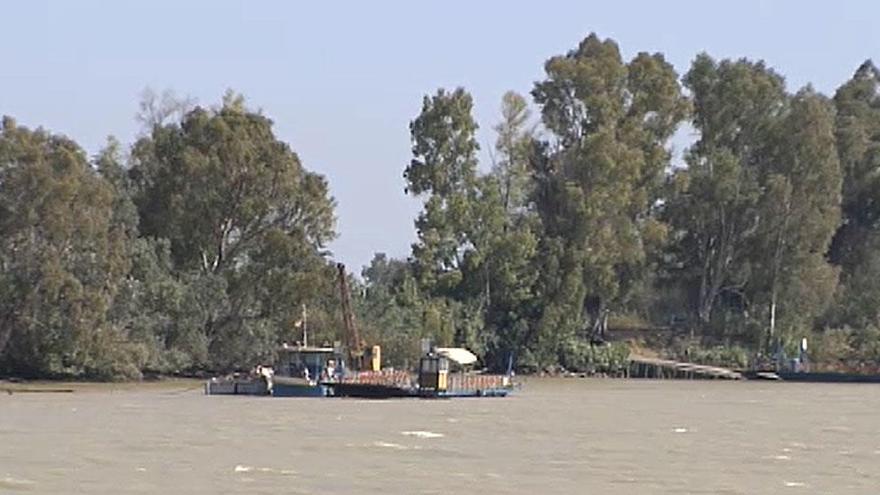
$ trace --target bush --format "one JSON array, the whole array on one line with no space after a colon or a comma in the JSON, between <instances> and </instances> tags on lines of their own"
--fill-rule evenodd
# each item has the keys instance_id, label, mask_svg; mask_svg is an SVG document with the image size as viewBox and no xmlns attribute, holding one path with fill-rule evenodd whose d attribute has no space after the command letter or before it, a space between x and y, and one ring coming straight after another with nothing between
<instances>
[{"instance_id":1,"label":"bush","mask_svg":"<svg viewBox=\"0 0 880 495\"><path fill-rule=\"evenodd\" d=\"M107 381L139 380L143 377L141 372L149 356L149 350L146 345L125 340L121 333L110 327L96 332L87 344L82 347L86 350L81 353L81 364L77 366L76 375L86 378Z\"/></svg>"},{"instance_id":2,"label":"bush","mask_svg":"<svg viewBox=\"0 0 880 495\"><path fill-rule=\"evenodd\" d=\"M571 371L593 374L602 374L617 375L622 373L626 370L629 360L629 348L627 344L618 342L606 345L592 345L584 340L576 339L569 341L564 345L560 361L564 368Z\"/></svg>"},{"instance_id":3,"label":"bush","mask_svg":"<svg viewBox=\"0 0 880 495\"><path fill-rule=\"evenodd\" d=\"M852 329L848 327L827 330L815 336L808 352L811 361L816 368L838 371L855 371L876 370L880 369L880 328L872 325L861 329Z\"/></svg>"},{"instance_id":4,"label":"bush","mask_svg":"<svg viewBox=\"0 0 880 495\"><path fill-rule=\"evenodd\" d=\"M744 348L736 345L704 347L690 345L678 350L675 357L679 360L698 364L730 368L741 369L748 367L749 361L749 352Z\"/></svg>"}]
</instances>

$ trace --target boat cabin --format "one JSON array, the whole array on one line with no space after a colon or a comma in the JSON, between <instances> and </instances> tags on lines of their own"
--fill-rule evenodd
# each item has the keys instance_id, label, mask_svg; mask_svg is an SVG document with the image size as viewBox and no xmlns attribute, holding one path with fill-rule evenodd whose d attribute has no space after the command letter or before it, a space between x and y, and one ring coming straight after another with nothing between
<instances>
[{"instance_id":1,"label":"boat cabin","mask_svg":"<svg viewBox=\"0 0 880 495\"><path fill-rule=\"evenodd\" d=\"M278 359L275 369L277 375L286 377L303 378L313 382L336 378L342 373L344 364L341 355L333 347L315 347L283 344L278 353Z\"/></svg>"},{"instance_id":2,"label":"boat cabin","mask_svg":"<svg viewBox=\"0 0 880 495\"><path fill-rule=\"evenodd\" d=\"M450 382L450 370L454 366L463 374L477 361L477 357L467 349L461 348L435 348L420 359L419 374L419 388L422 394L434 394L446 392L452 388Z\"/></svg>"},{"instance_id":3,"label":"boat cabin","mask_svg":"<svg viewBox=\"0 0 880 495\"><path fill-rule=\"evenodd\" d=\"M421 394L433 394L446 391L448 386L449 360L445 357L435 353L431 353L422 357L420 361L418 383Z\"/></svg>"}]
</instances>

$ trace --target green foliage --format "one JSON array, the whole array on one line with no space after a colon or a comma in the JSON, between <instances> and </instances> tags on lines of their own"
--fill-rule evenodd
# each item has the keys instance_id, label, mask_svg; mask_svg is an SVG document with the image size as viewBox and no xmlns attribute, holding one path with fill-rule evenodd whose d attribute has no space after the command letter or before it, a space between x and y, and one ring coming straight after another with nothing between
<instances>
[{"instance_id":1,"label":"green foliage","mask_svg":"<svg viewBox=\"0 0 880 495\"><path fill-rule=\"evenodd\" d=\"M172 319L173 335L165 335L163 346L177 348L176 341L183 342L183 361L172 364L225 369L248 366L255 361L271 359L277 341L290 336L291 324L298 319L303 303L314 307L313 323L330 323L322 307L324 298L333 292L333 272L320 251L334 235L333 205L324 178L304 170L295 153L274 137L269 119L246 108L242 97L228 92L221 108L211 111L197 108L186 114L180 122L153 126L152 133L135 144L132 154L133 199L138 208L142 236L169 240L171 261L169 269L187 296L172 303L188 317ZM334 341L336 331L324 332L324 337Z\"/></svg>"},{"instance_id":2,"label":"green foliage","mask_svg":"<svg viewBox=\"0 0 880 495\"><path fill-rule=\"evenodd\" d=\"M876 173L880 165L880 70L869 60L862 64L851 79L839 88L833 98L836 109L835 136L843 175L842 198L843 221L835 235L830 251L830 259L842 267L842 287L839 292L838 306L832 309L829 319L834 326L847 325L857 328L880 325L880 314L877 310L880 299L880 255L878 249L880 245L880 201L880 176Z\"/></svg>"},{"instance_id":3,"label":"green foliage","mask_svg":"<svg viewBox=\"0 0 880 495\"><path fill-rule=\"evenodd\" d=\"M672 227L671 268L678 283L684 284L690 296L692 310L702 325L708 325L717 316L716 307L722 298L734 308L743 309L749 302L743 288L748 286L751 267L747 254L754 241L762 216L759 210L764 180L772 161L766 153L780 115L784 110L786 99L782 78L762 64L744 60L716 62L706 55L699 55L683 80L693 94L694 104L693 124L700 132L700 138L687 155L687 168L675 172L671 178L670 199L663 216Z\"/></svg>"},{"instance_id":4,"label":"green foliage","mask_svg":"<svg viewBox=\"0 0 880 495\"><path fill-rule=\"evenodd\" d=\"M811 344L810 359L815 368L833 371L859 371L876 373L880 371L880 327L871 325L858 329L853 329L848 327L828 330L817 335Z\"/></svg>"},{"instance_id":5,"label":"green foliage","mask_svg":"<svg viewBox=\"0 0 880 495\"><path fill-rule=\"evenodd\" d=\"M472 100L469 94L460 88L450 93L441 89L431 98L425 97L421 114L410 124L414 158L404 172L409 193L426 197L423 212L415 222L420 242L413 248L414 267L421 285L428 290L451 295L462 279L462 265L474 246L471 235L479 224L478 211L473 207L479 193L476 186L477 144L475 136L477 126L471 114Z\"/></svg>"},{"instance_id":6,"label":"green foliage","mask_svg":"<svg viewBox=\"0 0 880 495\"><path fill-rule=\"evenodd\" d=\"M837 286L837 270L824 258L840 219L841 173L835 145L832 106L808 87L794 96L786 94L782 78L763 64L745 60L717 62L701 54L684 80L694 97L694 123L701 137L687 155L688 167L671 175L669 200L664 209L664 217L673 229L668 264L671 277L688 295L693 314L703 330L712 330L716 335L747 334L755 321L768 328L769 336L756 336L755 345L767 345L777 332L792 332L809 325L824 311Z\"/></svg>"},{"instance_id":7,"label":"green foliage","mask_svg":"<svg viewBox=\"0 0 880 495\"><path fill-rule=\"evenodd\" d=\"M837 112L835 134L844 179L842 191L842 205L845 221L837 235L831 251L832 259L843 266L847 275L857 272L855 268L872 250L870 237L874 236L880 213L880 204L876 200L880 192L880 179L876 172L880 164L880 70L869 60L862 64L851 79L839 88L833 98Z\"/></svg>"},{"instance_id":8,"label":"green foliage","mask_svg":"<svg viewBox=\"0 0 880 495\"><path fill-rule=\"evenodd\" d=\"M0 370L31 376L76 373L102 373L105 367L100 354L118 334L104 314L119 289L121 277L127 270L124 229L114 221L114 196L112 186L91 168L83 151L69 139L39 130L33 131L17 126L11 118L4 118L0 136ZM138 368L125 356L126 362L122 365L126 371Z\"/></svg>"},{"instance_id":9,"label":"green foliage","mask_svg":"<svg viewBox=\"0 0 880 495\"><path fill-rule=\"evenodd\" d=\"M686 345L675 350L675 358L687 362L691 362L704 365L724 367L735 369L746 369L750 363L750 357L751 353L746 349L740 346L734 345L721 345L706 347L698 345Z\"/></svg>"},{"instance_id":10,"label":"green foliage","mask_svg":"<svg viewBox=\"0 0 880 495\"><path fill-rule=\"evenodd\" d=\"M604 346L594 346L581 340L572 340L565 343L560 363L566 370L590 374L603 374L613 376L621 376L625 373L629 363L629 347L623 343L615 343Z\"/></svg>"},{"instance_id":11,"label":"green foliage","mask_svg":"<svg viewBox=\"0 0 880 495\"><path fill-rule=\"evenodd\" d=\"M525 368L536 370L560 365L585 369L598 351L587 342L609 312L647 318L662 326L677 318L710 341L734 338L756 348L794 340L831 318L871 320L877 311L865 311L877 297L872 287L871 262L840 291L837 269L825 256L841 220L841 189L847 192L846 168L869 171L875 123L877 73L868 63L834 100L839 107L845 100L850 116L844 123L829 101L808 87L793 95L786 91L783 78L762 62L721 60L700 54L682 81L660 54L641 53L624 62L616 43L590 34L576 49L546 61L546 78L531 91L549 139L539 140L530 124L528 103L513 92L504 96L491 175L477 175L475 129L470 95L459 89L425 98L421 114L411 123L414 159L405 172L409 191L424 198L426 207L416 223L418 238L409 267L419 289L414 296L422 312L422 334L463 345L485 350L488 365L501 369L510 354ZM672 168L669 138L688 115L700 137L685 154L686 168ZM746 350L725 346L694 351L703 362L746 366ZM838 157L837 141L845 134L853 144Z\"/></svg>"},{"instance_id":12,"label":"green foliage","mask_svg":"<svg viewBox=\"0 0 880 495\"><path fill-rule=\"evenodd\" d=\"M528 172L528 165L531 143L534 138L534 131L529 122L531 115L527 102L524 97L514 92L510 91L503 96L501 108L502 120L494 128L498 136L495 146L497 154L497 160L493 165L492 175L498 180L505 212L509 216L525 207L530 191Z\"/></svg>"},{"instance_id":13,"label":"green foliage","mask_svg":"<svg viewBox=\"0 0 880 495\"><path fill-rule=\"evenodd\" d=\"M541 220L542 279L538 284L545 298L538 332L549 337L544 344L556 347L567 338L582 330L590 319L595 323L611 307L621 308L644 276L654 242L664 229L658 225L654 213L666 169L671 165L667 142L689 109L673 68L660 54L640 53L628 63L624 61L615 42L591 35L566 55L551 58L545 65L547 79L536 84L532 94L540 107L544 126L552 133L553 143L535 147L532 171L535 209Z\"/></svg>"},{"instance_id":14,"label":"green foliage","mask_svg":"<svg viewBox=\"0 0 880 495\"><path fill-rule=\"evenodd\" d=\"M832 237L840 223L840 203L841 175L834 137L834 111L828 101L808 88L794 95L790 102L788 111L780 124L779 136L774 144L773 161L760 207L765 221L760 222L754 255L756 295L751 300L759 304L763 300L768 302L771 309L781 306L776 316L784 330L807 326L828 307L838 283L838 270L827 261L826 256Z\"/></svg>"},{"instance_id":15,"label":"green foliage","mask_svg":"<svg viewBox=\"0 0 880 495\"><path fill-rule=\"evenodd\" d=\"M183 269L217 273L233 266L260 246L266 237L276 232L288 237L291 242L319 249L334 237L333 201L327 196L327 185L323 177L303 170L298 158L287 145L274 137L269 118L244 109L243 100L227 97L227 101L219 110L211 111L198 108L188 113L181 122L154 127L151 134L134 145L131 175L137 184L134 199L141 217L141 231L144 236L169 238L176 267Z\"/></svg>"},{"instance_id":16,"label":"green foliage","mask_svg":"<svg viewBox=\"0 0 880 495\"><path fill-rule=\"evenodd\" d=\"M114 139L90 164L83 151L66 138L20 127L5 117L0 138L0 315L0 372L32 376L63 375L107 379L140 377L142 372L171 373L250 367L256 362L271 360L278 342L296 338L292 330L303 303L311 307L314 338L329 342L337 339L338 309L333 266L324 258L323 247L334 235L333 205L324 178L304 170L295 154L272 134L270 120L246 109L242 97L229 93L220 109L210 111L197 108L171 123L166 115L153 122L152 132L133 145L130 166L123 165L121 146Z\"/></svg>"}]
</instances>

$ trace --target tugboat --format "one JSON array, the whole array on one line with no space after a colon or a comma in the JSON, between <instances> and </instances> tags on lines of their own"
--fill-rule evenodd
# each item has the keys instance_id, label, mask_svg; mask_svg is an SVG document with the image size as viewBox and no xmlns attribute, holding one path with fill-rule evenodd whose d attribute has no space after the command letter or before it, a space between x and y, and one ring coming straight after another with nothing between
<instances>
[{"instance_id":1,"label":"tugboat","mask_svg":"<svg viewBox=\"0 0 880 495\"><path fill-rule=\"evenodd\" d=\"M271 394L277 397L325 397L331 395L332 390L321 382L335 382L344 371L344 363L341 353L331 347L310 347L303 345L290 346L283 344L279 352L278 368L273 380Z\"/></svg>"},{"instance_id":2,"label":"tugboat","mask_svg":"<svg viewBox=\"0 0 880 495\"><path fill-rule=\"evenodd\" d=\"M314 347L301 344L289 345L285 343L278 350L278 359L274 368L260 365L248 374L235 374L221 378L213 378L206 383L205 390L207 395L271 395L277 397L326 397L332 394L332 389L323 383L332 383L338 380L345 374L344 359L340 351L332 347Z\"/></svg>"}]
</instances>

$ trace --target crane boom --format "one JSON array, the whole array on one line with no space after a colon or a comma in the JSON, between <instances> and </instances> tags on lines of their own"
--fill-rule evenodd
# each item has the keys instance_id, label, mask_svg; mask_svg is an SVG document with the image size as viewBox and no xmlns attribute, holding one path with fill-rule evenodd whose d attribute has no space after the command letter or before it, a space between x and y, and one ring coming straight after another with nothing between
<instances>
[{"instance_id":1,"label":"crane boom","mask_svg":"<svg viewBox=\"0 0 880 495\"><path fill-rule=\"evenodd\" d=\"M350 291L348 285L344 263L337 263L338 279L341 300L346 343L351 361L352 365L359 369L363 365L362 360L364 352L363 345L356 325L352 308Z\"/></svg>"}]
</instances>

